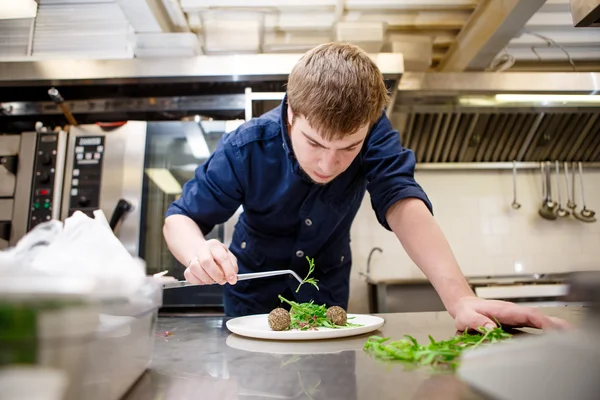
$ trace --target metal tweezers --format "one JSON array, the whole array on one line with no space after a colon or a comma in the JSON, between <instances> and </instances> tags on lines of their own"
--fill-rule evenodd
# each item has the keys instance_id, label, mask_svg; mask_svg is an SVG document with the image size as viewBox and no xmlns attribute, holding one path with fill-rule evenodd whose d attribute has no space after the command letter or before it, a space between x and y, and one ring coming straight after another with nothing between
<instances>
[{"instance_id":1,"label":"metal tweezers","mask_svg":"<svg viewBox=\"0 0 600 400\"><path fill-rule=\"evenodd\" d=\"M303 282L299 275L295 271L289 270L279 270L255 273L237 274L237 280L239 281L251 279L269 277L289 274L293 276L299 283ZM189 281L181 280L183 281L170 282L163 284L163 289L167 289L184 287L191 286L201 286L201 285L188 282Z\"/></svg>"}]
</instances>

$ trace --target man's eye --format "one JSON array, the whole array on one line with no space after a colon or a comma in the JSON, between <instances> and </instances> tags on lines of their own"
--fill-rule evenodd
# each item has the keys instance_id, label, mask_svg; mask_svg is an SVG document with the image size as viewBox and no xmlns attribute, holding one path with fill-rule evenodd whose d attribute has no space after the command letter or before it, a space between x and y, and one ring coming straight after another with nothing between
<instances>
[{"instance_id":1,"label":"man's eye","mask_svg":"<svg viewBox=\"0 0 600 400\"><path fill-rule=\"evenodd\" d=\"M356 146L349 148L345 149L346 151L351 152L355 150L357 146Z\"/></svg>"},{"instance_id":2,"label":"man's eye","mask_svg":"<svg viewBox=\"0 0 600 400\"><path fill-rule=\"evenodd\" d=\"M309 142L309 143L311 147L316 147L314 148L320 147L318 144L313 142Z\"/></svg>"}]
</instances>

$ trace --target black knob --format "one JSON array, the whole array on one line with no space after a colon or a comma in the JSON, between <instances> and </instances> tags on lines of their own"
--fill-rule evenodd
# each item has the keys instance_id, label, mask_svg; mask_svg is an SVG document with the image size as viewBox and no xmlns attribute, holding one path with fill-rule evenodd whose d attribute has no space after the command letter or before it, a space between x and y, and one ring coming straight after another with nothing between
<instances>
[{"instance_id":1,"label":"black knob","mask_svg":"<svg viewBox=\"0 0 600 400\"><path fill-rule=\"evenodd\" d=\"M53 160L51 155L47 154L43 154L41 157L41 163L44 165L51 165Z\"/></svg>"},{"instance_id":2,"label":"black knob","mask_svg":"<svg viewBox=\"0 0 600 400\"><path fill-rule=\"evenodd\" d=\"M48 173L44 172L43 171L40 175L39 179L41 183L48 183L50 180L50 175Z\"/></svg>"},{"instance_id":3,"label":"black knob","mask_svg":"<svg viewBox=\"0 0 600 400\"><path fill-rule=\"evenodd\" d=\"M90 204L90 200L85 196L80 196L78 200L78 203L81 207L85 207L89 205Z\"/></svg>"}]
</instances>

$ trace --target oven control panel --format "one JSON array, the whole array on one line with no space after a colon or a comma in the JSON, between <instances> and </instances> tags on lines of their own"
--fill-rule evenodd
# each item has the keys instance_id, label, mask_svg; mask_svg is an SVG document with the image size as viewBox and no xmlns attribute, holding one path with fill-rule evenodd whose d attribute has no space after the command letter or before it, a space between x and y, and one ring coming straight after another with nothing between
<instances>
[{"instance_id":1,"label":"oven control panel","mask_svg":"<svg viewBox=\"0 0 600 400\"><path fill-rule=\"evenodd\" d=\"M69 199L69 205L68 216L70 216L76 211L80 211L93 218L93 211L100 208L100 196L105 138L104 136L81 136L76 138L73 157L72 174L70 185L71 189Z\"/></svg>"},{"instance_id":2,"label":"oven control panel","mask_svg":"<svg viewBox=\"0 0 600 400\"><path fill-rule=\"evenodd\" d=\"M37 135L36 148L34 159L34 172L32 181L31 194L27 231L31 230L37 225L43 222L49 221L52 217L54 207L60 207L60 204L54 204L55 190L55 182L60 178L57 174L57 164L59 148L59 133L47 133Z\"/></svg>"}]
</instances>

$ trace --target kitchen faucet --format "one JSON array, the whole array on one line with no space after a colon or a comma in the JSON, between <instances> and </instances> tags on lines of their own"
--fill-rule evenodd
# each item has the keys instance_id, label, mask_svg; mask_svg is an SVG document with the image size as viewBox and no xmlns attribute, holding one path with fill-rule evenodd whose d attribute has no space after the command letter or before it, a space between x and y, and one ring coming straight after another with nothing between
<instances>
[{"instance_id":1,"label":"kitchen faucet","mask_svg":"<svg viewBox=\"0 0 600 400\"><path fill-rule=\"evenodd\" d=\"M359 273L359 275L366 276L364 277L369 278L370 270L371 257L375 251L380 251L378 252L383 253L383 251L382 249L378 247L373 247L375 248L372 248L368 256L367 262L366 273Z\"/></svg>"}]
</instances>

